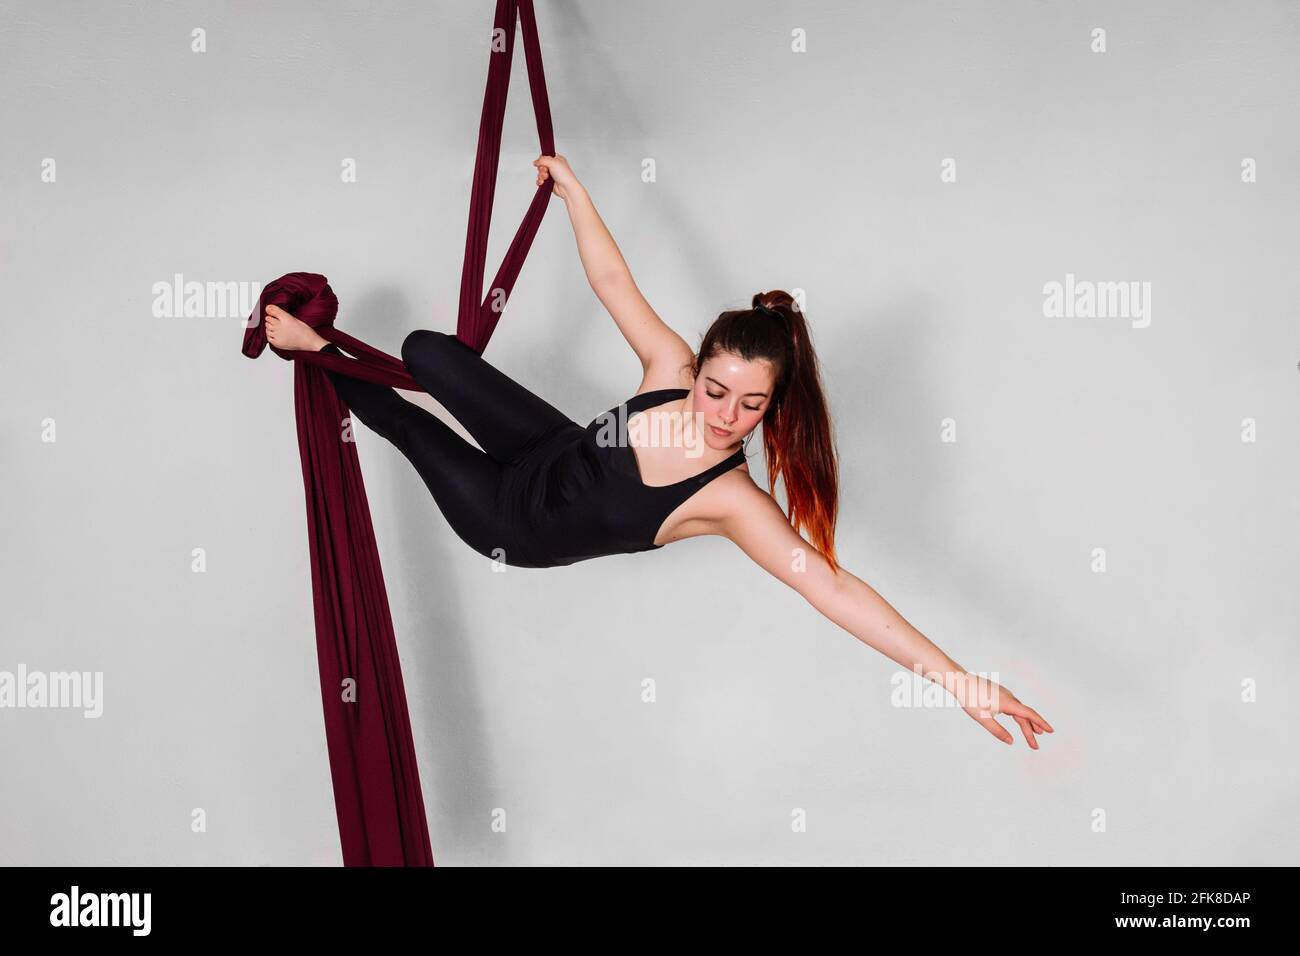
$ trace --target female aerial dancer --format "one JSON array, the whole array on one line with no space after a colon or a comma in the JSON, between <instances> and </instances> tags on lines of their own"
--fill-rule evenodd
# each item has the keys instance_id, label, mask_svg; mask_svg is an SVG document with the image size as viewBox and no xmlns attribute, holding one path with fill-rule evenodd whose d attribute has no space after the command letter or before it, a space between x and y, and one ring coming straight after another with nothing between
<instances>
[{"instance_id":1,"label":"female aerial dancer","mask_svg":"<svg viewBox=\"0 0 1300 956\"><path fill-rule=\"evenodd\" d=\"M483 450L474 447L434 415L383 386L327 371L340 398L357 418L396 446L416 468L454 532L475 551L509 565L536 568L564 565L600 556L657 549L681 539L708 534L724 535L773 576L795 590L823 615L890 659L944 686L970 716L1007 745L1015 738L993 718L1001 712L1016 720L1032 750L1038 748L1035 734L1055 731L1004 687L965 671L909 623L869 585L836 563L833 538L838 498L836 456L815 353L801 310L785 291L754 295L750 309L725 311L708 328L697 355L648 305L591 200L562 154L535 159L538 186L550 178L554 195L565 201L589 283L642 363L643 377L635 396L582 426L490 364L452 334L416 329L405 338L400 352L407 371L463 425ZM265 317L266 338L278 349L342 351L279 306L268 305ZM790 515L750 478L743 442L761 422L771 488L784 477ZM797 532L806 526L813 546Z\"/></svg>"}]
</instances>

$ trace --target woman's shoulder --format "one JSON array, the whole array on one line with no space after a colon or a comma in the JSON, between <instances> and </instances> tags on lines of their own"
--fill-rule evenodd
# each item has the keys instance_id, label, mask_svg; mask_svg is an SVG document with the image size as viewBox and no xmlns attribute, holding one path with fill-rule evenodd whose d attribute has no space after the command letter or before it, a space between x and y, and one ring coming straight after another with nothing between
<instances>
[{"instance_id":1,"label":"woman's shoulder","mask_svg":"<svg viewBox=\"0 0 1300 956\"><path fill-rule=\"evenodd\" d=\"M726 525L740 521L762 510L766 504L765 499L771 500L770 495L754 481L747 462L743 461L728 469L699 489L693 497L697 516L710 524L711 533L722 534Z\"/></svg>"},{"instance_id":2,"label":"woman's shoulder","mask_svg":"<svg viewBox=\"0 0 1300 956\"><path fill-rule=\"evenodd\" d=\"M752 479L746 464L742 462L735 467L727 470L695 491L680 507L681 520L675 532L676 538L715 535L728 536L728 528L744 522L745 517L760 513L763 498L770 497Z\"/></svg>"}]
</instances>

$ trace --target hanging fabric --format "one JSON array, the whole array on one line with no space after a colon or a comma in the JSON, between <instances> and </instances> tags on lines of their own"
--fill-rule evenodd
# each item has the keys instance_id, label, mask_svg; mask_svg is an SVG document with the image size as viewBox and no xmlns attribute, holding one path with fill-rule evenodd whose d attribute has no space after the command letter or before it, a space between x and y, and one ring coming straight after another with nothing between
<instances>
[{"instance_id":1,"label":"hanging fabric","mask_svg":"<svg viewBox=\"0 0 1300 956\"><path fill-rule=\"evenodd\" d=\"M339 303L323 275L296 271L267 284L246 326L241 353L255 359L266 349L294 363L295 414L305 490L317 651L328 752L344 866L434 866L400 665L387 597L355 443L345 439L346 410L323 370L411 391L424 391L399 360L333 327ZM516 17L521 27L531 95L542 155L555 155L552 126L532 0L497 0L472 188L455 336L481 354L489 341L548 206L553 184L548 178L539 187L485 297L483 281L504 117L513 55ZM313 351L283 351L268 343L262 323L267 305L283 307L354 358Z\"/></svg>"}]
</instances>

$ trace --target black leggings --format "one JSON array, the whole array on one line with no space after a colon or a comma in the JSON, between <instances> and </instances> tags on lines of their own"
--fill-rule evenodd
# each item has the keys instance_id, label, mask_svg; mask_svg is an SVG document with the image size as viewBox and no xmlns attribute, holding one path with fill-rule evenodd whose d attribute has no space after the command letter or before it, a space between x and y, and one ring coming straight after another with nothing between
<instances>
[{"instance_id":1,"label":"black leggings","mask_svg":"<svg viewBox=\"0 0 1300 956\"><path fill-rule=\"evenodd\" d=\"M494 367L454 335L431 330L415 330L404 339L400 354L409 374L467 430L482 448L481 452L428 410L402 398L394 389L327 371L327 376L353 416L397 447L416 468L453 531L477 552L490 557L517 535L497 504L497 493L504 469L562 428L576 424L560 411ZM341 349L332 344L322 350L342 355Z\"/></svg>"}]
</instances>

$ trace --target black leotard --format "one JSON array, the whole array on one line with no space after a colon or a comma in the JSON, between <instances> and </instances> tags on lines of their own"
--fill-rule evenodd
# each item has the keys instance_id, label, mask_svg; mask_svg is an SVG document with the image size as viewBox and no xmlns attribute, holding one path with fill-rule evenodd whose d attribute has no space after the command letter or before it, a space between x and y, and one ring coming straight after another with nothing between
<instances>
[{"instance_id":1,"label":"black leotard","mask_svg":"<svg viewBox=\"0 0 1300 956\"><path fill-rule=\"evenodd\" d=\"M626 407L626 417L688 395L688 388L665 388L638 394L596 418L585 427L562 428L549 442L508 471L503 485L502 505L520 507L515 516L524 530L530 556L539 562L536 566L564 565L599 556L657 549L654 538L669 515L708 482L746 461L742 448L723 461L666 487L643 484L633 447L626 443L602 443L601 437L616 433L621 407Z\"/></svg>"},{"instance_id":2,"label":"black leotard","mask_svg":"<svg viewBox=\"0 0 1300 956\"><path fill-rule=\"evenodd\" d=\"M662 388L636 395L592 420L585 428L504 374L450 334L418 329L403 342L402 356L409 373L463 425L483 450L477 449L436 416L388 388L332 372L326 374L353 415L391 442L415 465L453 531L476 552L511 566L538 568L566 565L596 557L658 549L653 540L669 515L706 483L746 461L743 449L701 472L664 487L643 484L633 448L617 438L620 409L627 408L622 420L690 393L686 388Z\"/></svg>"}]
</instances>

